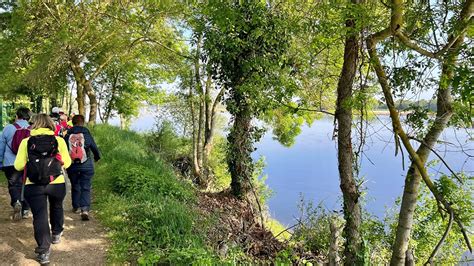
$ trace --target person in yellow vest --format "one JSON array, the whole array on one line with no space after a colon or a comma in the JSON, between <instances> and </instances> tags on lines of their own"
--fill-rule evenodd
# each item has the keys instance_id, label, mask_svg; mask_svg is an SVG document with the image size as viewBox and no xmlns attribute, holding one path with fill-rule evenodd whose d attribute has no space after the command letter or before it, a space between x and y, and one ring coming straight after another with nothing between
<instances>
[{"instance_id":1,"label":"person in yellow vest","mask_svg":"<svg viewBox=\"0 0 474 266\"><path fill-rule=\"evenodd\" d=\"M18 152L14 165L15 169L19 171L25 170L24 191L24 197L29 204L33 217L34 236L37 243L36 253L38 262L42 265L50 263L51 244L59 244L63 229L64 220L63 201L66 195L66 187L63 169L68 168L71 164L71 160L66 143L63 138L54 135L54 131L56 127L52 119L47 114L38 114L32 118L32 125L30 137L22 140ZM48 202L49 201L50 220L48 223Z\"/></svg>"}]
</instances>

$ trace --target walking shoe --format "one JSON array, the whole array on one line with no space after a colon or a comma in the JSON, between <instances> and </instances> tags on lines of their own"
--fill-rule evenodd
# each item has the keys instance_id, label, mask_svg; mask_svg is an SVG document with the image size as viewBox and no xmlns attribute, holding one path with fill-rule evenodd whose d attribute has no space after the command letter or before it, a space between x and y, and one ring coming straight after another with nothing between
<instances>
[{"instance_id":1,"label":"walking shoe","mask_svg":"<svg viewBox=\"0 0 474 266\"><path fill-rule=\"evenodd\" d=\"M72 211L73 213L78 214L82 211L78 208L73 208Z\"/></svg>"},{"instance_id":2,"label":"walking shoe","mask_svg":"<svg viewBox=\"0 0 474 266\"><path fill-rule=\"evenodd\" d=\"M13 215L13 219L14 221L18 221L21 220L22 216L21 212L22 208L22 206L20 202L18 200L16 203L15 201L13 208L14 210Z\"/></svg>"},{"instance_id":3,"label":"walking shoe","mask_svg":"<svg viewBox=\"0 0 474 266\"><path fill-rule=\"evenodd\" d=\"M89 212L87 211L82 211L81 214L81 219L84 221L88 221L89 219Z\"/></svg>"},{"instance_id":4,"label":"walking shoe","mask_svg":"<svg viewBox=\"0 0 474 266\"><path fill-rule=\"evenodd\" d=\"M57 244L61 242L61 240L62 232L56 235L54 233L52 236L52 244Z\"/></svg>"},{"instance_id":5,"label":"walking shoe","mask_svg":"<svg viewBox=\"0 0 474 266\"><path fill-rule=\"evenodd\" d=\"M26 219L30 217L30 213L29 210L22 210L22 219Z\"/></svg>"},{"instance_id":6,"label":"walking shoe","mask_svg":"<svg viewBox=\"0 0 474 266\"><path fill-rule=\"evenodd\" d=\"M45 265L50 263L50 257L51 249L50 249L44 253L41 253L37 255L37 260L40 264L41 265Z\"/></svg>"}]
</instances>

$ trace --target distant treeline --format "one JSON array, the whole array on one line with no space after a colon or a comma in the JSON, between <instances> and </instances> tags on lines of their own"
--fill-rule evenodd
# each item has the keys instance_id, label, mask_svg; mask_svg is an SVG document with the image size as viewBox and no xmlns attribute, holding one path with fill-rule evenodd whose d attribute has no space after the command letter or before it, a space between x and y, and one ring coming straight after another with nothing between
<instances>
[{"instance_id":1,"label":"distant treeline","mask_svg":"<svg viewBox=\"0 0 474 266\"><path fill-rule=\"evenodd\" d=\"M409 110L414 108L412 107L420 107L428 109L429 111L436 112L437 108L436 107L436 99L427 100L423 99L422 99L414 101L410 100L399 100L395 101L397 109L402 110ZM387 106L384 101L379 101L378 106L375 108L378 110L388 110Z\"/></svg>"}]
</instances>

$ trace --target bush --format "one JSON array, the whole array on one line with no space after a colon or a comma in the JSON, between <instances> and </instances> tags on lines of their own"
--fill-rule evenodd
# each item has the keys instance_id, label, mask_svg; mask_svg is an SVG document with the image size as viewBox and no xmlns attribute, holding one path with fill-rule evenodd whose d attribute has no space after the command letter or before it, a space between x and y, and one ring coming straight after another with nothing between
<instances>
[{"instance_id":1,"label":"bush","mask_svg":"<svg viewBox=\"0 0 474 266\"><path fill-rule=\"evenodd\" d=\"M156 126L156 131L146 136L147 141L152 150L159 153L160 157L169 162L173 162L179 158L191 154L191 140L183 137L179 137L170 121L165 121Z\"/></svg>"}]
</instances>

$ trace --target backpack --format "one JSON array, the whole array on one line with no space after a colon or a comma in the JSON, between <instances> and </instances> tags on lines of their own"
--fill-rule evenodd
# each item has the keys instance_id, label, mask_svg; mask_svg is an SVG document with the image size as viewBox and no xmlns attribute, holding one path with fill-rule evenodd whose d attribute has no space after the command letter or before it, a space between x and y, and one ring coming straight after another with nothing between
<instances>
[{"instance_id":1,"label":"backpack","mask_svg":"<svg viewBox=\"0 0 474 266\"><path fill-rule=\"evenodd\" d=\"M36 136L30 137L27 144L28 160L26 167L27 175L30 181L36 184L46 185L53 181L58 176L62 174L62 164L58 158L58 143L55 136L47 135Z\"/></svg>"},{"instance_id":2,"label":"backpack","mask_svg":"<svg viewBox=\"0 0 474 266\"><path fill-rule=\"evenodd\" d=\"M29 137L30 135L30 127L22 127L16 123L12 124L15 126L16 130L14 134L12 139L11 146L9 146L10 150L16 155L18 152L18 150L22 140Z\"/></svg>"},{"instance_id":3,"label":"backpack","mask_svg":"<svg viewBox=\"0 0 474 266\"><path fill-rule=\"evenodd\" d=\"M69 148L69 153L72 161L76 163L83 163L88 160L87 155L85 148L85 138L83 133L76 133L70 135L68 140Z\"/></svg>"}]
</instances>

